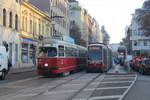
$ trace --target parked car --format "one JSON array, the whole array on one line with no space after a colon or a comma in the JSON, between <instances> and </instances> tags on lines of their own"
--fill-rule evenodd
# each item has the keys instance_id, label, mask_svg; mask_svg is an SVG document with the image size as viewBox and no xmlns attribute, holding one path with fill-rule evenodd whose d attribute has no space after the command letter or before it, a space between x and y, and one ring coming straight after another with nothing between
<instances>
[{"instance_id":1,"label":"parked car","mask_svg":"<svg viewBox=\"0 0 150 100\"><path fill-rule=\"evenodd\" d=\"M145 58L141 60L141 66L139 68L139 73L144 74L147 72L150 72L150 58Z\"/></svg>"},{"instance_id":2,"label":"parked car","mask_svg":"<svg viewBox=\"0 0 150 100\"><path fill-rule=\"evenodd\" d=\"M146 57L143 56L135 56L137 57L133 57L133 58L130 62L130 64L131 68L137 71L139 71L142 61L140 61Z\"/></svg>"},{"instance_id":3,"label":"parked car","mask_svg":"<svg viewBox=\"0 0 150 100\"><path fill-rule=\"evenodd\" d=\"M0 46L0 80L4 80L9 70L8 58L7 54L6 49L4 46Z\"/></svg>"}]
</instances>

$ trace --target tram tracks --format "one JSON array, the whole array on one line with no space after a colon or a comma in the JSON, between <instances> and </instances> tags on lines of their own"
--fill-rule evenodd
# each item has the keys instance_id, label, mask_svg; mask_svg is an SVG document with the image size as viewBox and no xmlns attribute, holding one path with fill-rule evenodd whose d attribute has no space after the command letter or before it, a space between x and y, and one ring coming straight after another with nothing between
<instances>
[{"instance_id":1,"label":"tram tracks","mask_svg":"<svg viewBox=\"0 0 150 100\"><path fill-rule=\"evenodd\" d=\"M37 80L37 82L41 80L44 82L45 82L45 78L42 78L38 76L38 77L31 78L15 81L17 82L12 82L5 84L1 85L0 88L0 89L4 89L4 90L8 89L12 89L11 90L14 89L14 91L12 92L9 90L10 91L4 91L3 95L4 94L5 95L0 96L0 100L6 100L10 99L11 100L11 98L16 97L19 95L20 96L22 96L20 95L26 91L30 91L40 88L45 85L45 83L43 84L39 84L39 87L34 86L30 86L30 84L28 87L27 82L28 84L31 80L34 84ZM61 79L62 78L50 78L52 79L48 80L50 83L54 81L57 81ZM69 78L71 76L70 74ZM82 73L81 74L82 76ZM18 89L20 90L17 90Z\"/></svg>"},{"instance_id":2,"label":"tram tracks","mask_svg":"<svg viewBox=\"0 0 150 100\"><path fill-rule=\"evenodd\" d=\"M118 100L122 100L122 99L127 93L135 82L137 76L135 75L110 75L98 73L86 73L80 72L82 73L77 73L66 77L56 78L52 78L51 80L47 79L42 79L43 81L41 82L39 78L39 80L37 79L33 81L34 83L40 81L41 85L34 86L28 87L25 89L21 88L23 89L19 90L12 94L3 97L1 98L0 96L0 100L50 100L48 99L53 100L101 100L105 99L107 100L111 99ZM50 81L45 81L48 80ZM112 92L115 91L117 92Z\"/></svg>"},{"instance_id":3,"label":"tram tracks","mask_svg":"<svg viewBox=\"0 0 150 100\"><path fill-rule=\"evenodd\" d=\"M56 85L56 86L53 87L48 89L45 91L43 91L39 93L38 94L33 96L26 100L32 100L39 97L40 96L47 92L50 92L59 87L72 81L79 78L84 75L86 74L84 73L82 73L82 74L72 79L70 79L66 81Z\"/></svg>"},{"instance_id":4,"label":"tram tracks","mask_svg":"<svg viewBox=\"0 0 150 100\"><path fill-rule=\"evenodd\" d=\"M95 77L85 85L80 89L74 93L74 94L67 99L68 100L73 100L74 98L75 97L88 86L95 80L100 76L103 74L99 74Z\"/></svg>"},{"instance_id":5,"label":"tram tracks","mask_svg":"<svg viewBox=\"0 0 150 100\"><path fill-rule=\"evenodd\" d=\"M72 90L73 93L74 91L73 95L69 96L68 99L64 99L67 100L71 100L79 93L84 89L95 80L101 75L103 74L96 74L95 76L95 73L93 77L93 74L89 74L83 73L78 76L74 78L68 80L59 84L58 84L55 86L51 88L48 88L48 89L37 94L32 96L27 99L24 100L36 100L42 96L46 94L53 93L51 94L55 93L55 89L65 86L67 84L77 84L72 81L82 80L82 79L86 80L86 77L89 81L88 77L89 78L88 76L92 76L93 78L89 80L91 81L88 82L79 89L77 90ZM58 93L62 93L64 92L60 91L58 92L57 90L56 94ZM65 89L65 92L63 93L67 93ZM67 91L70 92L71 92L71 90Z\"/></svg>"}]
</instances>

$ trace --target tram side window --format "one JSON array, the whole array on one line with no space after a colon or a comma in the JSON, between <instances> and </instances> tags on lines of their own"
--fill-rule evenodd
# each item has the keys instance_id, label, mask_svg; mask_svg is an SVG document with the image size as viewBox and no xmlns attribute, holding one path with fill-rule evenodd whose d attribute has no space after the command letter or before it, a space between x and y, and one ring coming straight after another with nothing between
<instances>
[{"instance_id":1,"label":"tram side window","mask_svg":"<svg viewBox=\"0 0 150 100\"><path fill-rule=\"evenodd\" d=\"M57 56L57 52L56 48L52 47L41 47L39 48L40 50L38 56L41 57L53 57Z\"/></svg>"},{"instance_id":2,"label":"tram side window","mask_svg":"<svg viewBox=\"0 0 150 100\"><path fill-rule=\"evenodd\" d=\"M64 56L64 46L59 46L59 56Z\"/></svg>"},{"instance_id":3,"label":"tram side window","mask_svg":"<svg viewBox=\"0 0 150 100\"><path fill-rule=\"evenodd\" d=\"M104 63L107 64L107 52L105 48L103 51L103 53Z\"/></svg>"},{"instance_id":4,"label":"tram side window","mask_svg":"<svg viewBox=\"0 0 150 100\"><path fill-rule=\"evenodd\" d=\"M65 47L65 53L67 57L72 57L73 55L73 49L70 47Z\"/></svg>"}]
</instances>

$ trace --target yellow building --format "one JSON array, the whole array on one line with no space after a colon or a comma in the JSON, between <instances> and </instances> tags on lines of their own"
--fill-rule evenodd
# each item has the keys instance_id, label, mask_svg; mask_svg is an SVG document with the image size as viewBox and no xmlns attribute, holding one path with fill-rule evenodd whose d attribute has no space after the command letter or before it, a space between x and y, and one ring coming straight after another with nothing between
<instances>
[{"instance_id":1,"label":"yellow building","mask_svg":"<svg viewBox=\"0 0 150 100\"><path fill-rule=\"evenodd\" d=\"M33 65L34 65L35 61L36 48L38 44L40 35L41 36L46 37L50 37L50 22L50 17L45 13L33 5L31 4L26 0L22 0L20 3L21 9L20 13L21 13L20 17L21 21L20 26L21 24L20 35L20 47L19 52L20 62L20 66L27 67Z\"/></svg>"}]
</instances>

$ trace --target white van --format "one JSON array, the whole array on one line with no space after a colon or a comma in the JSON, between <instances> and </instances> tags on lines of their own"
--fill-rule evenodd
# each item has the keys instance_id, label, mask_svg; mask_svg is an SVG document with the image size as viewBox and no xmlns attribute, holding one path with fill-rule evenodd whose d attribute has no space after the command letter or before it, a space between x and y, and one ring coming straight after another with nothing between
<instances>
[{"instance_id":1,"label":"white van","mask_svg":"<svg viewBox=\"0 0 150 100\"><path fill-rule=\"evenodd\" d=\"M8 66L8 59L6 49L4 46L0 46L0 80L4 80L7 74L9 69Z\"/></svg>"}]
</instances>

